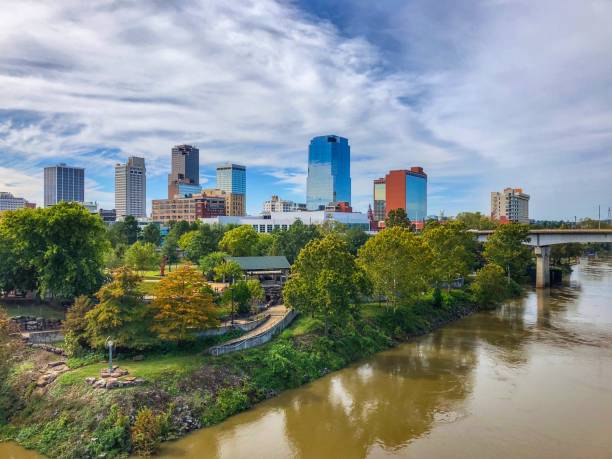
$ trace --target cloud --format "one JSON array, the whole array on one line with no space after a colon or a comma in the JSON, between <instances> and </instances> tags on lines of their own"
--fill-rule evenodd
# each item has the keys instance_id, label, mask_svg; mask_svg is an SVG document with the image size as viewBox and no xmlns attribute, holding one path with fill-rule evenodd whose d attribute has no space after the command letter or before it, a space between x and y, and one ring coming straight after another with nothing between
<instances>
[{"instance_id":1,"label":"cloud","mask_svg":"<svg viewBox=\"0 0 612 459\"><path fill-rule=\"evenodd\" d=\"M610 56L612 4L599 0L560 4L549 0L443 2L383 0L365 8L350 1L292 3L267 0L236 2L185 0L173 2L62 1L4 0L0 26L0 163L7 178L22 170L33 171L24 194L42 199L41 166L61 160L87 167L87 198L112 206L113 165L129 155L146 156L149 175L162 179L168 170L171 145L190 142L200 147L202 168L229 159L269 175L288 193L303 194L308 140L315 135L334 133L348 137L351 145L354 207L365 210L370 199L371 180L394 168L424 165L431 179L430 211L487 210L489 190L522 185L532 196L532 214L544 218L586 214L596 201L612 196L612 183L602 170L610 170L612 139L612 60ZM10 182L0 176L0 185L15 191Z\"/></svg>"}]
</instances>

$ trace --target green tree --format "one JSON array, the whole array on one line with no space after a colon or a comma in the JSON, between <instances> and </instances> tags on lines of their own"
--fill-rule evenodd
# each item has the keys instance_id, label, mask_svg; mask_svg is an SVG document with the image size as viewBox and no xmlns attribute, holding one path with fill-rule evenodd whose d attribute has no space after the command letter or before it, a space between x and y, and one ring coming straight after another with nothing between
<instances>
[{"instance_id":1,"label":"green tree","mask_svg":"<svg viewBox=\"0 0 612 459\"><path fill-rule=\"evenodd\" d=\"M305 225L302 221L298 219L287 230L275 231L275 238L269 252L270 255L284 255L291 264L295 261L300 251L311 241L321 237L321 235L317 227L313 225Z\"/></svg>"},{"instance_id":2,"label":"green tree","mask_svg":"<svg viewBox=\"0 0 612 459\"><path fill-rule=\"evenodd\" d=\"M200 259L199 265L202 271L208 280L215 280L215 271L218 266L224 263L228 255L223 252L212 252L205 256Z\"/></svg>"},{"instance_id":3,"label":"green tree","mask_svg":"<svg viewBox=\"0 0 612 459\"><path fill-rule=\"evenodd\" d=\"M508 295L509 288L505 278L504 269L498 265L490 262L478 271L474 280L470 286L470 288L479 307L484 308L492 307L502 302Z\"/></svg>"},{"instance_id":4,"label":"green tree","mask_svg":"<svg viewBox=\"0 0 612 459\"><path fill-rule=\"evenodd\" d=\"M226 232L219 243L219 249L228 253L232 256L242 257L243 256L251 256L255 254L256 245L259 238L258 234L252 226L248 225L243 225Z\"/></svg>"},{"instance_id":5,"label":"green tree","mask_svg":"<svg viewBox=\"0 0 612 459\"><path fill-rule=\"evenodd\" d=\"M218 322L215 312L212 290L201 273L191 265L182 265L175 271L159 281L156 288L154 301L150 304L154 315L151 329L162 339L168 341L184 341L196 339L194 332L210 327L215 326Z\"/></svg>"},{"instance_id":6,"label":"green tree","mask_svg":"<svg viewBox=\"0 0 612 459\"><path fill-rule=\"evenodd\" d=\"M263 256L270 255L276 238L276 234L260 233L258 237L257 243L255 244L254 251L254 255Z\"/></svg>"},{"instance_id":7,"label":"green tree","mask_svg":"<svg viewBox=\"0 0 612 459\"><path fill-rule=\"evenodd\" d=\"M41 294L58 300L71 299L78 295L92 293L99 287L103 279L104 254L108 246L104 224L98 216L90 214L84 207L77 203L61 202L51 207L42 209L22 209L7 213L0 221L0 239L5 245L3 251L8 251L11 258L7 261L0 261L0 266L4 263L13 263L12 267L0 267L0 275L9 277L1 281L4 285L17 289L26 290L38 289Z\"/></svg>"},{"instance_id":8,"label":"green tree","mask_svg":"<svg viewBox=\"0 0 612 459\"><path fill-rule=\"evenodd\" d=\"M214 269L215 276L215 280L220 281L226 282L227 281L233 283L237 279L241 278L243 275L242 269L239 264L235 261L229 260L217 265Z\"/></svg>"},{"instance_id":9,"label":"green tree","mask_svg":"<svg viewBox=\"0 0 612 459\"><path fill-rule=\"evenodd\" d=\"M464 224L467 229L480 230L490 230L494 229L499 225L495 221L479 212L462 212L457 214L456 221Z\"/></svg>"},{"instance_id":10,"label":"green tree","mask_svg":"<svg viewBox=\"0 0 612 459\"><path fill-rule=\"evenodd\" d=\"M346 242L335 233L330 233L323 238L314 240L308 243L300 253L292 268L291 275L284 288L283 295L288 306L306 314L310 314L323 320L325 325L325 333L328 334L330 327L338 326L357 312L357 305L364 290L363 277L361 271L358 267L353 256L349 253Z\"/></svg>"},{"instance_id":11,"label":"green tree","mask_svg":"<svg viewBox=\"0 0 612 459\"><path fill-rule=\"evenodd\" d=\"M161 251L161 256L165 258L167 263L171 271L171 266L179 261L179 256L178 251L179 247L178 244L178 240L176 234L170 232L166 237L162 246Z\"/></svg>"},{"instance_id":12,"label":"green tree","mask_svg":"<svg viewBox=\"0 0 612 459\"><path fill-rule=\"evenodd\" d=\"M133 216L129 215L124 217L124 219L116 222L109 228L109 239L113 245L113 246L119 243L129 245L135 243L138 239L141 231L139 227L136 218Z\"/></svg>"},{"instance_id":13,"label":"green tree","mask_svg":"<svg viewBox=\"0 0 612 459\"><path fill-rule=\"evenodd\" d=\"M364 230L354 227L346 229L343 235L347 243L349 252L353 255L356 256L360 248L368 241L369 237L367 233Z\"/></svg>"},{"instance_id":14,"label":"green tree","mask_svg":"<svg viewBox=\"0 0 612 459\"><path fill-rule=\"evenodd\" d=\"M153 270L159 266L160 262L160 257L154 244L147 242L138 241L128 248L125 255L125 262L127 266L138 271Z\"/></svg>"},{"instance_id":15,"label":"green tree","mask_svg":"<svg viewBox=\"0 0 612 459\"><path fill-rule=\"evenodd\" d=\"M445 282L449 291L451 282L459 277L467 277L471 272L475 262L476 244L475 236L467 231L465 226L460 222L449 222L442 225L431 225L427 227L423 233L423 238L430 249L432 254L432 273L433 279L437 282Z\"/></svg>"},{"instance_id":16,"label":"green tree","mask_svg":"<svg viewBox=\"0 0 612 459\"><path fill-rule=\"evenodd\" d=\"M155 245L156 246L160 245L162 239L160 229L158 224L154 223L150 223L144 227L141 238L143 242L147 242Z\"/></svg>"},{"instance_id":17,"label":"green tree","mask_svg":"<svg viewBox=\"0 0 612 459\"><path fill-rule=\"evenodd\" d=\"M358 261L368 276L372 283L375 293L386 298L395 309L400 302L413 300L429 289L432 276L431 271L431 265L432 259L431 250L422 238L416 235L402 225L385 229L369 239L359 251Z\"/></svg>"},{"instance_id":18,"label":"green tree","mask_svg":"<svg viewBox=\"0 0 612 459\"><path fill-rule=\"evenodd\" d=\"M408 217L404 208L399 208L397 209L393 209L389 211L387 216L385 219L385 228L400 227L405 228L409 230L413 230L413 226Z\"/></svg>"},{"instance_id":19,"label":"green tree","mask_svg":"<svg viewBox=\"0 0 612 459\"><path fill-rule=\"evenodd\" d=\"M255 279L250 279L248 280L239 280L226 289L223 293L223 302L226 304L236 304L239 313L245 314L251 312L254 306L265 297L264 291L259 281Z\"/></svg>"},{"instance_id":20,"label":"green tree","mask_svg":"<svg viewBox=\"0 0 612 459\"><path fill-rule=\"evenodd\" d=\"M67 310L65 319L61 326L65 336L70 335L69 341L75 346L79 348L86 348L88 344L87 335L87 327L88 321L86 315L95 307L92 301L88 296L82 295L76 298L72 306ZM78 349L72 349L73 355Z\"/></svg>"},{"instance_id":21,"label":"green tree","mask_svg":"<svg viewBox=\"0 0 612 459\"><path fill-rule=\"evenodd\" d=\"M484 256L488 263L492 263L501 266L509 277L518 282L522 281L526 274L527 269L531 262L532 256L530 248L523 244L529 240L529 226L516 223L510 223L508 224L500 225L488 239L484 246Z\"/></svg>"},{"instance_id":22,"label":"green tree","mask_svg":"<svg viewBox=\"0 0 612 459\"><path fill-rule=\"evenodd\" d=\"M149 310L143 301L143 297L138 288L140 277L128 268L124 267L112 272L112 281L102 287L96 295L100 302L86 314L87 324L87 334L90 347L102 349L106 340L110 336L119 348L143 349L152 344L152 338L149 332L150 315Z\"/></svg>"},{"instance_id":23,"label":"green tree","mask_svg":"<svg viewBox=\"0 0 612 459\"><path fill-rule=\"evenodd\" d=\"M216 250L223 235L223 228L219 225L200 225L197 229L186 232L180 238L178 242L181 249L184 253L186 258L196 264L202 257Z\"/></svg>"}]
</instances>

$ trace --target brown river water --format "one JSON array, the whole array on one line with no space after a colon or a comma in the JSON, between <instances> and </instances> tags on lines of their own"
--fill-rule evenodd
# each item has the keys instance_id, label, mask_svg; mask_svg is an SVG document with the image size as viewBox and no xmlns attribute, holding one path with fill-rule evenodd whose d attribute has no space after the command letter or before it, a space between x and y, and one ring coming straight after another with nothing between
<instances>
[{"instance_id":1,"label":"brown river water","mask_svg":"<svg viewBox=\"0 0 612 459\"><path fill-rule=\"evenodd\" d=\"M178 441L165 444L159 457L168 459L245 458L389 458L471 459L540 458L612 459L612 258L582 259L564 286L547 290L528 292L524 298L507 304L493 312L475 314L427 335L269 400L214 427L197 431ZM0 444L0 458L24 459L38 457L12 444Z\"/></svg>"}]
</instances>

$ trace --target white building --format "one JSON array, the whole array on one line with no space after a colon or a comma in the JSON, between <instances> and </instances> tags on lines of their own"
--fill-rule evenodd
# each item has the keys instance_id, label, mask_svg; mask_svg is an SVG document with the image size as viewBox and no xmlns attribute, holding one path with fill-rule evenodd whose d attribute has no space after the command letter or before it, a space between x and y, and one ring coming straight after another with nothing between
<instances>
[{"instance_id":1,"label":"white building","mask_svg":"<svg viewBox=\"0 0 612 459\"><path fill-rule=\"evenodd\" d=\"M251 225L258 233L270 233L276 230L286 230L299 219L306 225L322 225L326 223L338 223L353 227L361 228L365 231L369 230L369 221L366 214L358 212L338 212L316 211L300 211L296 212L271 212L270 215L260 216L223 216L199 219L201 222L207 224L225 224Z\"/></svg>"},{"instance_id":2,"label":"white building","mask_svg":"<svg viewBox=\"0 0 612 459\"><path fill-rule=\"evenodd\" d=\"M96 202L87 201L82 203L82 205L91 213L98 213L98 203Z\"/></svg>"},{"instance_id":3,"label":"white building","mask_svg":"<svg viewBox=\"0 0 612 459\"><path fill-rule=\"evenodd\" d=\"M117 218L129 215L136 217L146 217L146 171L144 158L136 157L129 157L126 164L116 164L115 169L115 205Z\"/></svg>"},{"instance_id":4,"label":"white building","mask_svg":"<svg viewBox=\"0 0 612 459\"><path fill-rule=\"evenodd\" d=\"M277 212L281 213L302 211L306 210L306 203L297 203L293 201L289 200L284 200L280 198L276 195L273 195L271 199L264 202L262 214L269 214L273 212Z\"/></svg>"},{"instance_id":5,"label":"white building","mask_svg":"<svg viewBox=\"0 0 612 459\"><path fill-rule=\"evenodd\" d=\"M23 208L28 205L28 201L23 198L15 197L12 193L8 192L0 192L0 211L14 210Z\"/></svg>"},{"instance_id":6,"label":"white building","mask_svg":"<svg viewBox=\"0 0 612 459\"><path fill-rule=\"evenodd\" d=\"M517 222L527 224L529 223L529 202L530 196L524 193L521 188L507 188L500 192L491 192L491 218L495 220L504 221Z\"/></svg>"}]
</instances>

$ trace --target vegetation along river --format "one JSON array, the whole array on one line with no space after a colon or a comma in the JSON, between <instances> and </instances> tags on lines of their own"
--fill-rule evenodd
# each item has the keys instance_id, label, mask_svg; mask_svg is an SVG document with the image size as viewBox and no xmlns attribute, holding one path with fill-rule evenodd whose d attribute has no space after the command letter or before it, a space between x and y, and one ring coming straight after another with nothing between
<instances>
[{"instance_id":1,"label":"vegetation along river","mask_svg":"<svg viewBox=\"0 0 612 459\"><path fill-rule=\"evenodd\" d=\"M568 283L552 290L529 291L523 299L511 302L492 312L475 314L423 337L334 373L301 388L286 392L214 427L200 430L178 441L164 445L160 457L188 459L203 458L387 458L553 458L612 459L612 258L582 259L575 268ZM0 445L0 457L23 459L37 456L9 444Z\"/></svg>"}]
</instances>

